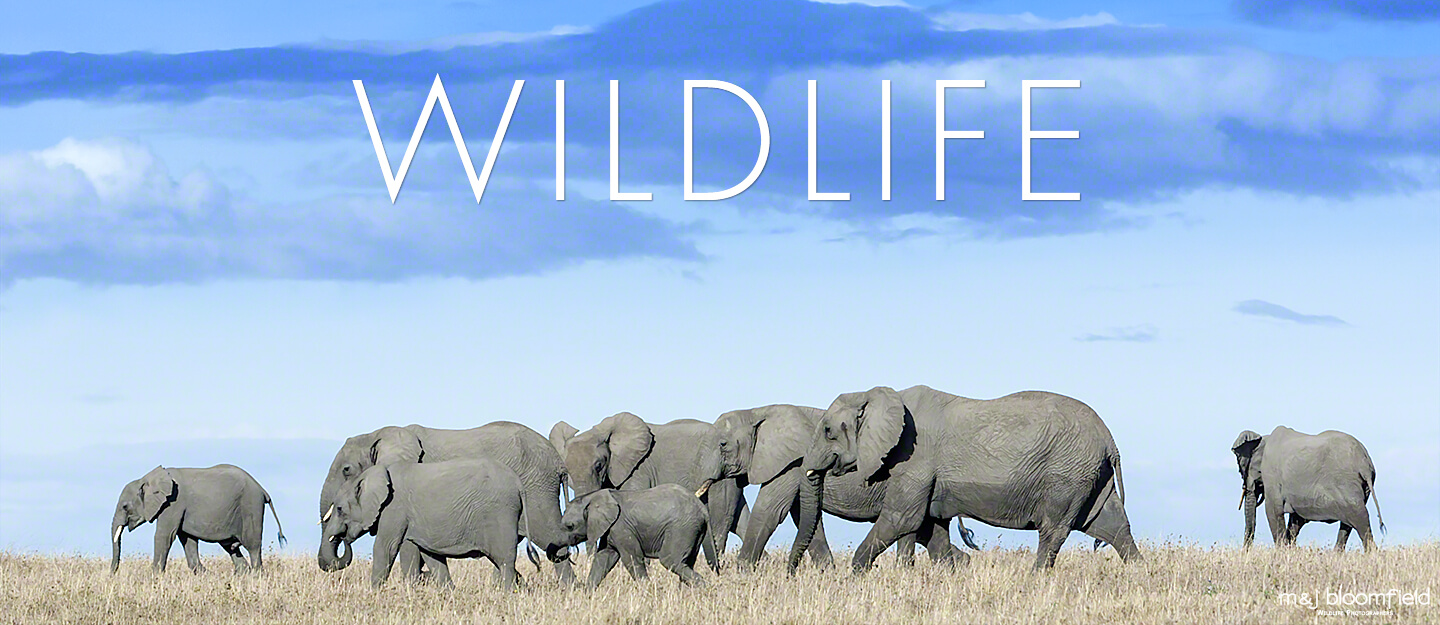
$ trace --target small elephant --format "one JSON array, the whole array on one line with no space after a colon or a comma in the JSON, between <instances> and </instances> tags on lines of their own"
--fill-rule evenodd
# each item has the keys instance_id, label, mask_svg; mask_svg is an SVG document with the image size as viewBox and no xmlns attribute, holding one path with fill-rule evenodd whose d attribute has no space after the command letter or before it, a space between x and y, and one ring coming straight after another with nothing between
<instances>
[{"instance_id":1,"label":"small elephant","mask_svg":"<svg viewBox=\"0 0 1440 625\"><path fill-rule=\"evenodd\" d=\"M620 559L636 580L647 577L646 558L658 558L665 567L675 573L684 583L704 586L705 581L693 568L707 528L705 508L695 495L679 485L667 484L648 489L635 491L603 489L570 501L561 522L571 534L571 545L586 542L593 557L589 578L589 588L596 588Z\"/></svg>"},{"instance_id":2,"label":"small elephant","mask_svg":"<svg viewBox=\"0 0 1440 625\"><path fill-rule=\"evenodd\" d=\"M1344 551L1352 528L1358 530L1367 553L1375 548L1366 506L1368 499L1375 497L1376 514L1383 532L1385 527L1374 488L1376 471L1366 448L1350 434L1332 430L1315 435L1306 434L1281 425L1264 437L1247 429L1239 435L1232 446L1243 482L1241 505L1245 512L1244 548L1253 544L1256 506L1265 500L1267 520L1276 546L1293 544L1302 526L1309 521L1340 522L1336 551Z\"/></svg>"},{"instance_id":3,"label":"small elephant","mask_svg":"<svg viewBox=\"0 0 1440 625\"><path fill-rule=\"evenodd\" d=\"M379 587L386 581L401 550L415 549L439 585L452 586L446 559L487 557L497 568L496 578L504 588L516 589L516 545L520 542L519 524L522 511L522 483L517 474L499 461L484 458L425 463L400 463L372 466L334 492L336 498L329 513L322 520L322 541L333 545L342 541L347 545L365 534L375 535L371 577L372 586ZM418 566L406 573L418 574Z\"/></svg>"},{"instance_id":4,"label":"small elephant","mask_svg":"<svg viewBox=\"0 0 1440 625\"><path fill-rule=\"evenodd\" d=\"M171 544L179 537L190 569L197 573L205 570L198 555L198 541L214 542L221 545L231 557L235 572L262 568L261 548L264 510L268 504L277 526L279 544L284 547L286 541L270 497L257 481L244 470L227 463L207 468L165 468L159 465L141 478L128 483L121 491L112 520L112 574L118 570L121 552L121 533L147 522L155 522L153 569L165 571ZM241 546L249 552L250 564L246 563Z\"/></svg>"}]
</instances>

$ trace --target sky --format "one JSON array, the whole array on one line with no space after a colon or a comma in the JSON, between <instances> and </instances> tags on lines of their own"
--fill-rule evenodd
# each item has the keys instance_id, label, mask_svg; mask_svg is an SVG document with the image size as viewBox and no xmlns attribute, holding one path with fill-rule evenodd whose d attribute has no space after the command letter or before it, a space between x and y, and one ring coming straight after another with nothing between
<instances>
[{"instance_id":1,"label":"sky","mask_svg":"<svg viewBox=\"0 0 1440 625\"><path fill-rule=\"evenodd\" d=\"M341 440L388 424L462 428L511 419L545 433L560 419L583 428L623 410L657 423L778 402L825 407L840 393L924 384L966 397L989 398L1035 388L1084 400L1105 419L1122 453L1129 516L1139 539L1235 546L1244 530L1231 442L1242 429L1347 430L1370 449L1390 546L1440 538L1440 47L1440 4L1415 1L1058 2L824 3L805 0L353 3L261 0L241 10L201 3L159 7L85 1L25 4L0 24L0 549L107 554L109 518L121 486L156 466L242 465L272 493L295 554L314 551L317 490ZM766 115L771 142L764 173L742 194L716 202L683 200L684 80L726 80L750 93ZM437 73L479 170L516 79L525 81L482 201L477 204L438 107L393 204L351 82L362 79L392 168L398 164ZM696 190L721 190L743 179L756 161L760 135L752 112L734 95L703 89L693 95ZM1034 140L1033 190L1082 193L1080 202L1021 201L1022 80L1081 80L1081 88L1034 91L1033 128L1080 131L1079 140ZM985 88L948 91L946 129L984 131L984 138L946 141L945 201L935 200L935 80L986 80ZM652 201L609 200L609 80L620 80L620 190L653 193ZM807 201L807 80L817 80L817 190L851 193L850 201ZM566 81L566 201L555 202L554 81ZM881 81L892 81L892 200L881 199ZM1036 535L970 523L982 544L1033 547ZM868 527L827 518L832 545L858 545ZM1335 525L1310 525L1301 542L1332 544Z\"/></svg>"}]
</instances>

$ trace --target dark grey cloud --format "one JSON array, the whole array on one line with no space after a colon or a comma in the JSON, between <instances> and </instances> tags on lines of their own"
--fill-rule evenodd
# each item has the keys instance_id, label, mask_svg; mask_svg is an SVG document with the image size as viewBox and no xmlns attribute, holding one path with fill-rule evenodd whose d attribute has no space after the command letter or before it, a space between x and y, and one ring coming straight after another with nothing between
<instances>
[{"instance_id":1,"label":"dark grey cloud","mask_svg":"<svg viewBox=\"0 0 1440 625\"><path fill-rule=\"evenodd\" d=\"M1242 314L1265 317L1307 325L1338 326L1345 326L1350 324L1335 316L1307 314L1300 313L1283 306L1262 300L1254 299L1240 302L1235 305L1233 310Z\"/></svg>"},{"instance_id":2,"label":"dark grey cloud","mask_svg":"<svg viewBox=\"0 0 1440 625\"><path fill-rule=\"evenodd\" d=\"M1082 342L1122 342L1149 343L1157 340L1158 332L1153 326L1146 325L1112 328L1102 333L1090 333L1077 337L1076 340Z\"/></svg>"},{"instance_id":3,"label":"dark grey cloud","mask_svg":"<svg viewBox=\"0 0 1440 625\"><path fill-rule=\"evenodd\" d=\"M1421 22L1440 20L1440 4L1431 0L1236 0L1233 5L1236 12L1243 17L1254 22L1271 25L1310 27L1324 26L1339 19L1370 21Z\"/></svg>"}]
</instances>

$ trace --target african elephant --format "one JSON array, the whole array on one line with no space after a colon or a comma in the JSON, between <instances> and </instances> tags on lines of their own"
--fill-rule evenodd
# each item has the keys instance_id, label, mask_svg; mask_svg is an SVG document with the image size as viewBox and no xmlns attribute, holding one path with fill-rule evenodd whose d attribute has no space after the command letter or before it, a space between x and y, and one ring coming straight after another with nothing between
<instances>
[{"instance_id":1,"label":"african elephant","mask_svg":"<svg viewBox=\"0 0 1440 625\"><path fill-rule=\"evenodd\" d=\"M568 504L562 522L571 535L571 545L586 541L593 558L589 578L589 588L596 588L618 561L623 561L635 580L647 577L646 557L657 558L686 584L705 585L705 581L693 569L701 544L705 541L707 510L687 488L674 484L663 484L649 489L624 491L612 489L601 489L575 499Z\"/></svg>"},{"instance_id":2,"label":"african elephant","mask_svg":"<svg viewBox=\"0 0 1440 625\"><path fill-rule=\"evenodd\" d=\"M919 385L899 392L885 386L839 396L820 419L802 463L807 475L801 494L801 529L797 544L808 543L814 531L826 472L834 479L856 471L863 478L886 483L880 512L874 526L858 548L852 563L856 573L869 569L876 557L899 537L959 515L1004 528L1039 530L1036 569L1052 567L1059 550L1071 530L1079 530L1113 545L1125 561L1140 559L1123 506L1124 497L1118 450L1108 429L1093 409L1072 398L1048 392L1026 391L991 400L967 399Z\"/></svg>"},{"instance_id":3,"label":"african elephant","mask_svg":"<svg viewBox=\"0 0 1440 625\"><path fill-rule=\"evenodd\" d=\"M463 430L436 429L415 425L382 428L371 433L350 437L335 456L321 492L319 512L324 517L337 501L337 495L345 482L354 479L373 466L404 462L428 463L456 459L492 458L510 468L522 480L524 505L520 528L522 535L544 550L556 569L563 585L573 584L575 579L560 523L560 486L564 468L560 457L547 439L524 425L501 420L480 427ZM352 555L348 541L343 541L344 554L337 556L340 545L331 539L321 542L317 559L321 570L339 570L349 565ZM410 551L401 553L402 568L417 568L420 563L407 561Z\"/></svg>"},{"instance_id":4,"label":"african elephant","mask_svg":"<svg viewBox=\"0 0 1440 625\"><path fill-rule=\"evenodd\" d=\"M219 543L231 557L235 572L262 568L261 548L264 508L268 504L277 524L278 540L282 547L286 541L270 497L257 481L244 470L228 463L206 468L166 468L159 466L124 487L118 499L112 521L112 574L118 569L121 552L121 535L123 530L132 531L145 522L155 522L153 569L165 571L171 546L177 537L181 540L189 567L196 573L205 570L198 555L198 541ZM251 560L248 566L241 551L243 545Z\"/></svg>"},{"instance_id":5,"label":"african elephant","mask_svg":"<svg viewBox=\"0 0 1440 625\"><path fill-rule=\"evenodd\" d=\"M691 419L682 419L663 424L648 424L630 412L622 412L605 419L587 431L580 433L563 421L552 427L551 440L564 458L570 485L578 497L603 488L638 490L664 484L681 485L703 499L707 507L710 537L703 545L707 560L716 571L727 535L746 513L741 486L723 475L719 446L720 434L714 425Z\"/></svg>"},{"instance_id":6,"label":"african elephant","mask_svg":"<svg viewBox=\"0 0 1440 625\"><path fill-rule=\"evenodd\" d=\"M811 442L812 434L824 411L818 408L779 404L724 413L715 423L721 433L720 448L726 476L761 486L738 558L742 565L752 567L762 557L769 538L787 511L798 523L802 474L799 464ZM831 479L826 485L822 511L852 521L875 521L879 514L885 486L883 481L872 481L856 472ZM946 521L922 527L920 532L927 547L933 546L932 559L951 553ZM812 562L829 567L833 558L824 537L823 526L818 525L808 549ZM916 534L906 534L897 541L897 550L902 563L913 564ZM972 548L976 548L969 532L961 525L961 535ZM969 557L963 554L954 558L962 561Z\"/></svg>"},{"instance_id":7,"label":"african elephant","mask_svg":"<svg viewBox=\"0 0 1440 625\"><path fill-rule=\"evenodd\" d=\"M348 545L365 534L375 535L371 581L378 588L388 577L402 547L413 545L440 585L451 585L447 559L487 557L498 569L497 579L506 588L516 588L516 546L520 541L519 527L523 507L521 479L508 466L487 458L422 463L396 463L369 467L357 479L346 482L337 493L333 509L322 522L322 543L344 542Z\"/></svg>"},{"instance_id":8,"label":"african elephant","mask_svg":"<svg viewBox=\"0 0 1440 625\"><path fill-rule=\"evenodd\" d=\"M1245 429L1232 445L1243 482L1241 505L1245 512L1244 547L1249 549L1254 539L1256 506L1265 499L1267 519L1276 545L1293 544L1301 527L1309 521L1340 522L1335 550L1344 551L1352 528L1358 530L1367 553L1375 547L1366 506L1368 498L1374 497L1375 468L1366 448L1351 435L1332 430L1315 435L1305 434L1284 426L1278 426L1266 437ZM1375 504L1381 530L1385 528L1377 496Z\"/></svg>"}]
</instances>

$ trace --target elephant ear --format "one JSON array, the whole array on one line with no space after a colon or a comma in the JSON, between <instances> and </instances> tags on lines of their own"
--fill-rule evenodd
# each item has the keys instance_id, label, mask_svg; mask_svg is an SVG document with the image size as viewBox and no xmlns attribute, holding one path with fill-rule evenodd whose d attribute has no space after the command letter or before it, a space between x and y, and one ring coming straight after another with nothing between
<instances>
[{"instance_id":1,"label":"elephant ear","mask_svg":"<svg viewBox=\"0 0 1440 625\"><path fill-rule=\"evenodd\" d=\"M549 440L562 459L566 456L566 446L570 439L574 437L578 432L576 428L564 421L560 421L553 426L549 434Z\"/></svg>"},{"instance_id":2,"label":"elephant ear","mask_svg":"<svg viewBox=\"0 0 1440 625\"><path fill-rule=\"evenodd\" d=\"M366 470L361 476L356 485L357 507L353 516L362 526L365 531L373 531L381 511L391 495L391 478L388 467L384 465L378 465Z\"/></svg>"},{"instance_id":3,"label":"elephant ear","mask_svg":"<svg viewBox=\"0 0 1440 625\"><path fill-rule=\"evenodd\" d=\"M1265 439L1254 431L1246 430L1240 434L1232 445L1232 450L1235 454L1240 465L1245 483L1245 491L1255 490L1256 483L1261 481L1260 472L1261 449Z\"/></svg>"},{"instance_id":4,"label":"elephant ear","mask_svg":"<svg viewBox=\"0 0 1440 625\"><path fill-rule=\"evenodd\" d=\"M608 470L608 478L611 484L618 486L626 481L640 463L650 452L654 439L650 427L637 416L628 412L622 412L605 419L595 428L606 435L610 456Z\"/></svg>"},{"instance_id":5,"label":"elephant ear","mask_svg":"<svg viewBox=\"0 0 1440 625\"><path fill-rule=\"evenodd\" d=\"M687 477L689 481L683 485L689 488L699 488L707 483L717 481L722 478L723 462L720 451L721 431L713 425L705 428L704 432L695 443L698 447L694 457L694 462Z\"/></svg>"},{"instance_id":6,"label":"elephant ear","mask_svg":"<svg viewBox=\"0 0 1440 625\"><path fill-rule=\"evenodd\" d=\"M176 493L178 486L171 472L161 466L157 466L142 478L142 508L141 513L147 522L154 521L163 507Z\"/></svg>"},{"instance_id":7,"label":"elephant ear","mask_svg":"<svg viewBox=\"0 0 1440 625\"><path fill-rule=\"evenodd\" d=\"M789 466L802 459L811 444L815 425L818 420L818 411L791 406L776 405L759 408L749 412L754 415L755 445L748 473L748 481L753 484L764 484L774 479Z\"/></svg>"},{"instance_id":8,"label":"elephant ear","mask_svg":"<svg viewBox=\"0 0 1440 625\"><path fill-rule=\"evenodd\" d=\"M1232 445L1232 451L1237 455L1242 455L1242 447L1250 443L1257 443L1261 440L1261 436L1255 432L1250 430L1246 430L1241 432ZM1243 451L1245 453L1249 453L1254 447Z\"/></svg>"},{"instance_id":9,"label":"elephant ear","mask_svg":"<svg viewBox=\"0 0 1440 625\"><path fill-rule=\"evenodd\" d=\"M884 459L899 442L904 427L906 408L898 393L889 387L877 387L865 393L865 401L859 419L857 466L858 473L867 478L874 475L881 467Z\"/></svg>"},{"instance_id":10,"label":"elephant ear","mask_svg":"<svg viewBox=\"0 0 1440 625\"><path fill-rule=\"evenodd\" d=\"M587 550L592 556L596 551L598 544L610 530L618 519L620 511L619 505L611 490L607 489L598 492L591 497L586 505Z\"/></svg>"},{"instance_id":11,"label":"elephant ear","mask_svg":"<svg viewBox=\"0 0 1440 625\"><path fill-rule=\"evenodd\" d=\"M423 448L419 437L409 429L395 426L388 426L375 431L375 442L371 445L370 456L373 466L382 466L394 463L416 463L421 462L423 455Z\"/></svg>"}]
</instances>

